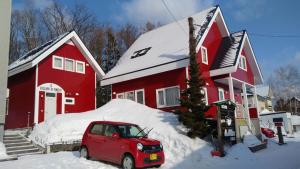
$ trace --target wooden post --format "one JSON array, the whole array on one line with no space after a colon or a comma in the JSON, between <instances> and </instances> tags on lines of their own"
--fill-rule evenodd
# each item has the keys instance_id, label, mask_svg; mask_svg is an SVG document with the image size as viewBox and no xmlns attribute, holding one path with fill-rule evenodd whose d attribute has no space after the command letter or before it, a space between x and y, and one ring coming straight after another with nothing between
<instances>
[{"instance_id":1,"label":"wooden post","mask_svg":"<svg viewBox=\"0 0 300 169\"><path fill-rule=\"evenodd\" d=\"M218 151L220 152L221 156L224 156L224 152L223 137L222 132L221 117L221 113L220 108L218 105L217 116L217 124L218 140Z\"/></svg>"}]
</instances>

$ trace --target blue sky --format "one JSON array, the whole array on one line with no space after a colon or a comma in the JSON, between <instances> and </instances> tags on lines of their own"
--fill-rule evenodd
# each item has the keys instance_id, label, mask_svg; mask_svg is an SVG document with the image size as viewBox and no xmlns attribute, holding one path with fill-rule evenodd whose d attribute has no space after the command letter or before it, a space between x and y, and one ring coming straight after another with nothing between
<instances>
[{"instance_id":1,"label":"blue sky","mask_svg":"<svg viewBox=\"0 0 300 169\"><path fill-rule=\"evenodd\" d=\"M255 53L263 73L266 82L271 74L277 67L283 66L287 66L292 64L296 66L300 64L300 1L294 0L217 0L164 0L177 19L179 19L200 11L205 8L219 4L223 13L226 22L231 32L238 31L243 29L247 29ZM108 23L116 27L122 24L129 22L134 24L141 25L148 20L158 22L164 24L174 21L163 5L162 0L57 0L68 6L72 6L76 2L85 4L97 17L100 22ZM28 3L38 8L44 8L50 4L50 0L13 0L13 9L19 9L26 8ZM290 38L284 36L296 35L296 37ZM284 37L271 37L274 35Z\"/></svg>"}]
</instances>

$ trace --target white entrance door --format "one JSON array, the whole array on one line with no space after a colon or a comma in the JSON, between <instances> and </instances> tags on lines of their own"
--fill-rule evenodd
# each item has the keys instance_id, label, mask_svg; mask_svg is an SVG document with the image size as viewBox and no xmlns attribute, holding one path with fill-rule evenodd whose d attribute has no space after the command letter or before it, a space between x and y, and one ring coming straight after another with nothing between
<instances>
[{"instance_id":1,"label":"white entrance door","mask_svg":"<svg viewBox=\"0 0 300 169\"><path fill-rule=\"evenodd\" d=\"M46 120L56 115L56 106L57 108L56 102L57 98L56 100L56 93L53 93L47 92L45 96L45 120Z\"/></svg>"}]
</instances>

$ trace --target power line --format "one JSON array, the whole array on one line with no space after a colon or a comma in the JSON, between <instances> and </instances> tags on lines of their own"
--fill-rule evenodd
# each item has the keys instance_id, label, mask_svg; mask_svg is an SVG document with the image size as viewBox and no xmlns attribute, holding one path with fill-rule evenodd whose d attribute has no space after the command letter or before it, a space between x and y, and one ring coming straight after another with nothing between
<instances>
[{"instance_id":1,"label":"power line","mask_svg":"<svg viewBox=\"0 0 300 169\"><path fill-rule=\"evenodd\" d=\"M172 18L180 27L186 34L188 34L182 26L178 21L177 19L169 8L164 0L161 0L168 13L170 14Z\"/></svg>"},{"instance_id":2,"label":"power line","mask_svg":"<svg viewBox=\"0 0 300 169\"><path fill-rule=\"evenodd\" d=\"M258 37L273 38L300 38L300 35L282 35L276 34L278 35L274 34L268 34L254 33L248 33L249 35Z\"/></svg>"}]
</instances>

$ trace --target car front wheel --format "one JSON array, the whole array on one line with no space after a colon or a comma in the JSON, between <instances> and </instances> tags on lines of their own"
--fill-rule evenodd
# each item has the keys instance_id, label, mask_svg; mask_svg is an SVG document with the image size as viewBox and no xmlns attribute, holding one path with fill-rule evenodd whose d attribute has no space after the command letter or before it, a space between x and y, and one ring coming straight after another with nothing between
<instances>
[{"instance_id":1,"label":"car front wheel","mask_svg":"<svg viewBox=\"0 0 300 169\"><path fill-rule=\"evenodd\" d=\"M80 152L80 157L88 159L89 158L88 153L88 149L85 147L81 147Z\"/></svg>"},{"instance_id":2,"label":"car front wheel","mask_svg":"<svg viewBox=\"0 0 300 169\"><path fill-rule=\"evenodd\" d=\"M125 169L134 169L135 168L134 163L134 158L133 160L132 156L128 155L124 155L126 156L123 158L122 164L122 168Z\"/></svg>"}]
</instances>

